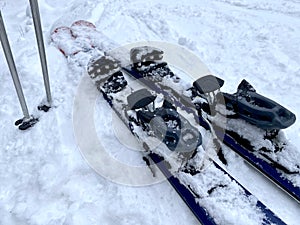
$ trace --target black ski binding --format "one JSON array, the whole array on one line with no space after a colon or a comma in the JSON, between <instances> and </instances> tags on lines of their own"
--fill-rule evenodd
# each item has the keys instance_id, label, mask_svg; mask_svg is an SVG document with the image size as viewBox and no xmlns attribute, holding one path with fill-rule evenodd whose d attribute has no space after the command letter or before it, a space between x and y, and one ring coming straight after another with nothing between
<instances>
[{"instance_id":1,"label":"black ski binding","mask_svg":"<svg viewBox=\"0 0 300 225\"><path fill-rule=\"evenodd\" d=\"M220 89L224 83L224 81L212 75L207 76L203 77L194 82L193 86L197 91L200 96L206 97L209 103L214 104L219 101L220 97L223 97L225 105L228 110L232 110L236 115L238 117L262 129L267 131L278 130L286 128L290 126L295 122L296 118L295 114L290 111L274 101L257 93L250 83L245 80L242 81L238 87L237 92L233 94L224 93L219 91L216 96L214 93L215 91ZM209 93L213 93L213 98L209 95L203 95Z\"/></svg>"},{"instance_id":2,"label":"black ski binding","mask_svg":"<svg viewBox=\"0 0 300 225\"><path fill-rule=\"evenodd\" d=\"M127 97L128 104L129 110L134 110L136 113L137 121L133 118L129 117L129 120L135 123L142 124L144 128L153 132L156 137L164 143L171 151L186 152L191 152L195 150L198 146L202 144L202 137L199 131L190 124L184 117L180 115L170 102L166 102L167 100L165 99L162 107L156 107L155 102L156 96L152 95L147 89L140 89Z\"/></svg>"}]
</instances>

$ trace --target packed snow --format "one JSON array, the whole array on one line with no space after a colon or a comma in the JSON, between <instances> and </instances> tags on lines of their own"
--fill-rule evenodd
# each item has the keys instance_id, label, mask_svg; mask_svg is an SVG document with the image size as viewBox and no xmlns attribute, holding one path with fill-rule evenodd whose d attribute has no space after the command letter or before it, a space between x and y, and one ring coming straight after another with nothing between
<instances>
[{"instance_id":1,"label":"packed snow","mask_svg":"<svg viewBox=\"0 0 300 225\"><path fill-rule=\"evenodd\" d=\"M0 224L164 224L198 224L192 213L169 184L165 181L139 187L121 184L98 174L89 165L81 154L74 132L73 121L73 106L78 87L84 75L84 70L77 70L78 62L67 60L63 55L50 41L50 34L57 26L70 26L74 21L82 19L94 23L100 32L120 45L147 40L152 41L164 41L183 46L198 56L208 67L210 71L225 80L224 90L232 94L242 79L247 79L259 92L278 102L293 112L300 118L300 2L296 0L227 0L155 1L97 0L39 0L52 94L54 99L52 108L47 114L36 110L37 105L45 99L45 95L33 24L29 8L29 1L13 0L0 0L0 7L30 112L40 117L40 121L31 129L22 132L14 126L14 122L23 116L21 111L5 59L4 54L0 53L0 119ZM300 217L299 203L289 197L264 177L252 169L233 153L226 156L233 162L227 169L231 174L287 224L297 225ZM94 113L100 115L94 119L99 138L112 156L121 159L123 155L127 164L140 166L144 161L136 161L140 152L131 150L126 144L135 140L129 137L122 144L116 136L121 134L115 127L120 126L99 94ZM287 138L296 146L300 146L300 125L298 121L284 132ZM152 173L148 171L145 175L145 179L151 179ZM239 217L236 224L243 222ZM83 59L79 64L87 61Z\"/></svg>"}]
</instances>

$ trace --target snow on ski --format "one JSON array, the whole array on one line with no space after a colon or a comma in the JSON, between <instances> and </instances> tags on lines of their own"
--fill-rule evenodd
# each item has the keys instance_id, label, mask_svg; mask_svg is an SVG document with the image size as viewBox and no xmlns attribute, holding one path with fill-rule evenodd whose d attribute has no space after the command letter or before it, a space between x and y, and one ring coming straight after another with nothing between
<instances>
[{"instance_id":1,"label":"snow on ski","mask_svg":"<svg viewBox=\"0 0 300 225\"><path fill-rule=\"evenodd\" d=\"M169 153L172 148L172 144L173 138L160 140L165 144L160 145L160 149L156 152L149 150L150 143L143 139L149 136L146 132L141 129L141 124L136 120L137 115L147 121L147 116L134 111L135 106L131 104L131 109L126 112L124 109L133 93L140 90L134 90L134 86L129 85L127 81L136 82L131 78L125 75L121 72L118 64L112 57L107 56L100 58L94 58L89 65L88 71L96 85L112 108L116 111L121 120L128 126L141 142L151 158L169 179L168 180L192 210L202 224L213 224L217 221L223 221L232 222L226 216L226 205L223 210L221 205L230 202L233 204L232 210L238 214L242 214L246 217L256 217L255 221L259 224L285 224L277 217L214 162L209 159L210 165L204 168L206 169L196 167L203 165L203 158L205 154L201 146L198 149L193 156L187 160L183 156L184 148L168 160ZM90 32L97 32L94 27L88 22L80 21L75 23L69 28L65 27L56 29L52 35L52 40L60 50L72 63L76 62L78 66L83 66L90 58L103 53L103 42L98 39L91 38ZM163 112L180 111L176 114L180 121L184 121L184 117L180 116L182 109L173 105L165 99L163 101L165 104L160 107L156 108L157 112ZM158 95L159 102L165 97L158 92L153 92L155 97L147 96L151 101L147 103L153 103ZM207 180L212 179L202 187L200 186L204 176ZM147 129L152 128L154 133L158 132L153 125L147 123ZM161 164L161 156L168 162L168 166ZM220 211L217 216L214 211L214 207L219 207ZM178 161L183 160L188 166L182 167L177 165L183 165ZM214 196L215 192L223 197ZM219 205L211 204L216 200ZM207 212L212 215L207 217ZM163 123L157 119L157 123ZM194 132L194 137L198 136ZM171 170L167 167L171 165ZM83 60L81 56L85 56ZM236 196L239 196L236 201ZM184 194L186 192L190 194Z\"/></svg>"}]
</instances>

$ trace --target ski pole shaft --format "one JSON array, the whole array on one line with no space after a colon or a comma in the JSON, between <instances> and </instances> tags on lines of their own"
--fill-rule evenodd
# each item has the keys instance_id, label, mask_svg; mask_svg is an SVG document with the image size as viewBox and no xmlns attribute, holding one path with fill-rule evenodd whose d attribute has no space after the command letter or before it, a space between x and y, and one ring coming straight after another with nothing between
<instances>
[{"instance_id":1,"label":"ski pole shaft","mask_svg":"<svg viewBox=\"0 0 300 225\"><path fill-rule=\"evenodd\" d=\"M29 0L34 24L36 37L39 51L39 53L41 64L43 75L44 84L46 92L47 100L48 104L51 105L52 99L51 95L49 77L48 73L46 56L45 52L43 36L42 32L40 14L37 0Z\"/></svg>"},{"instance_id":2,"label":"ski pole shaft","mask_svg":"<svg viewBox=\"0 0 300 225\"><path fill-rule=\"evenodd\" d=\"M1 10L0 11L0 35L2 47L4 52L9 69L12 77L13 81L18 97L23 113L25 119L29 119L30 117L26 103L22 88L17 71L9 43L6 32L3 19L2 17Z\"/></svg>"}]
</instances>

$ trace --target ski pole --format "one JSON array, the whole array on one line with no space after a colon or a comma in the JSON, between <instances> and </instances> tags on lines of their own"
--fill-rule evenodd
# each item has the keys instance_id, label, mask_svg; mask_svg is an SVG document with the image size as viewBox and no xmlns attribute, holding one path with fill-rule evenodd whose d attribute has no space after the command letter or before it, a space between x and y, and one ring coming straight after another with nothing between
<instances>
[{"instance_id":1,"label":"ski pole","mask_svg":"<svg viewBox=\"0 0 300 225\"><path fill-rule=\"evenodd\" d=\"M24 118L25 119L30 119L30 117L26 103L22 88L17 71L9 43L2 16L1 9L0 12L0 35L2 47L4 52L9 69L12 77L13 81L18 97L23 112Z\"/></svg>"},{"instance_id":2,"label":"ski pole","mask_svg":"<svg viewBox=\"0 0 300 225\"><path fill-rule=\"evenodd\" d=\"M50 107L51 106L52 100L50 88L50 85L48 73L46 56L45 52L44 43L42 32L40 16L38 4L37 0L29 0L34 24L36 37L38 46L41 64L42 68L44 84L46 92L47 100L47 101Z\"/></svg>"}]
</instances>

